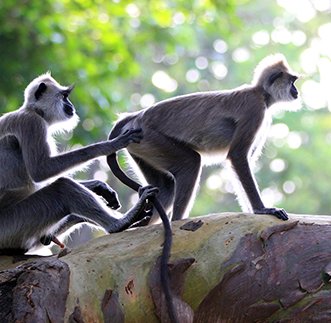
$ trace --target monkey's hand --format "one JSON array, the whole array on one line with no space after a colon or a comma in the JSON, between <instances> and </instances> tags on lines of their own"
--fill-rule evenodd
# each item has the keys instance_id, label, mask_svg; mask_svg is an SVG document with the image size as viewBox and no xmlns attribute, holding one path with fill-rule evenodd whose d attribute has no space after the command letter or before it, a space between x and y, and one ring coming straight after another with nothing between
<instances>
[{"instance_id":1,"label":"monkey's hand","mask_svg":"<svg viewBox=\"0 0 331 323\"><path fill-rule=\"evenodd\" d=\"M141 128L137 129L130 129L121 134L117 137L111 140L115 149L118 150L119 150L128 146L129 144L134 143L140 143L143 137L143 133Z\"/></svg>"},{"instance_id":2,"label":"monkey's hand","mask_svg":"<svg viewBox=\"0 0 331 323\"><path fill-rule=\"evenodd\" d=\"M115 210L121 207L116 191L111 188L108 184L98 180L95 180L93 186L94 187L88 188L92 191L106 200L107 204L107 206Z\"/></svg>"},{"instance_id":3,"label":"monkey's hand","mask_svg":"<svg viewBox=\"0 0 331 323\"><path fill-rule=\"evenodd\" d=\"M141 200L146 200L156 196L158 194L159 190L158 188L151 185L146 185L148 186L140 187L138 193Z\"/></svg>"},{"instance_id":4,"label":"monkey's hand","mask_svg":"<svg viewBox=\"0 0 331 323\"><path fill-rule=\"evenodd\" d=\"M91 191L102 197L105 201L108 207L112 208L113 209L117 209L121 207L116 191L115 191L106 183L99 180L89 180L85 181L80 181L80 185L81 184Z\"/></svg>"},{"instance_id":5,"label":"monkey's hand","mask_svg":"<svg viewBox=\"0 0 331 323\"><path fill-rule=\"evenodd\" d=\"M254 213L257 214L268 214L273 215L280 219L285 221L288 220L288 216L285 210L284 209L274 208L264 208L262 209L254 209Z\"/></svg>"}]
</instances>

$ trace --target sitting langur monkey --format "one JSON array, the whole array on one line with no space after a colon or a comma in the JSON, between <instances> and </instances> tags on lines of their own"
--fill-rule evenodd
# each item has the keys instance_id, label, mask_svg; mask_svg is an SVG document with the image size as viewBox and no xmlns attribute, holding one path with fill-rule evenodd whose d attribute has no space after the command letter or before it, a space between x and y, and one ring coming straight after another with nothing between
<instances>
[{"instance_id":1,"label":"sitting langur monkey","mask_svg":"<svg viewBox=\"0 0 331 323\"><path fill-rule=\"evenodd\" d=\"M139 145L133 144L127 147L128 152L139 167L148 183L159 188L158 198L166 209L172 211L172 220L178 220L187 217L192 205L199 181L202 161L206 162L219 163L226 159L230 162L241 184L238 191L238 198L244 211L252 211L257 214L271 214L282 220L288 220L287 213L282 209L265 207L262 201L250 167L250 161L256 159L260 153L264 144L267 132L267 127L271 125L271 117L270 110L272 105L279 102L297 100L298 92L294 84L298 77L290 69L284 56L279 54L266 57L256 68L252 84L242 86L232 90L194 93L176 97L162 101L142 111L126 114L118 121L110 134L110 138L114 138L130 128L141 128L145 136ZM108 163L115 175L127 185L134 189L138 187L136 183L125 175L118 166L115 153L107 158ZM156 211L151 221L158 220Z\"/></svg>"},{"instance_id":2,"label":"sitting langur monkey","mask_svg":"<svg viewBox=\"0 0 331 323\"><path fill-rule=\"evenodd\" d=\"M141 129L127 131L113 140L101 142L60 154L56 154L55 145L52 135L56 131L65 129L70 131L78 124L78 117L73 106L68 97L73 88L60 85L50 74L45 74L36 78L29 84L24 93L24 104L18 110L3 115L0 120L0 253L22 253L53 241L59 244L56 235L61 234L76 223L85 222L100 226L108 233L121 231L129 227L132 223L140 221L144 216L145 201L156 194L156 189L151 187L143 189L138 203L122 217L109 209L106 205L96 194L101 195L108 203L109 207L116 208L120 207L115 192L105 183L93 180L80 183L63 175L76 167L97 157L111 154L131 143L139 143L142 137Z\"/></svg>"}]
</instances>

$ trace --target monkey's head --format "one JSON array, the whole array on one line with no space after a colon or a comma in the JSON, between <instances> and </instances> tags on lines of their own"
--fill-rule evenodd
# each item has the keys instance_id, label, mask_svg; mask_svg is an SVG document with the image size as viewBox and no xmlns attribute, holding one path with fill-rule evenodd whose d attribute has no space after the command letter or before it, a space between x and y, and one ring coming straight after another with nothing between
<instances>
[{"instance_id":1,"label":"monkey's head","mask_svg":"<svg viewBox=\"0 0 331 323\"><path fill-rule=\"evenodd\" d=\"M255 71L254 76L253 84L263 89L265 95L266 95L269 107L272 104L280 102L292 101L298 98L298 91L294 83L298 78L298 76L290 70L290 68L285 58L282 54L276 54L267 57L260 62Z\"/></svg>"},{"instance_id":2,"label":"monkey's head","mask_svg":"<svg viewBox=\"0 0 331 323\"><path fill-rule=\"evenodd\" d=\"M34 79L27 87L24 92L24 103L22 107L24 109L34 110L39 115L46 120L49 125L60 124L72 124L71 128L75 127L78 121L78 117L74 106L69 99L69 96L74 86L61 86L48 72Z\"/></svg>"}]
</instances>

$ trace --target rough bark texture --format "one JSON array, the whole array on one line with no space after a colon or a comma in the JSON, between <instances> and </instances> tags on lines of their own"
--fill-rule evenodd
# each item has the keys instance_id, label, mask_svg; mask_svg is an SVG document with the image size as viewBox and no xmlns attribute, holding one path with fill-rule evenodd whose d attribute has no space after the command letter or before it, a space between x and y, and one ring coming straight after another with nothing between
<instances>
[{"instance_id":1,"label":"rough bark texture","mask_svg":"<svg viewBox=\"0 0 331 323\"><path fill-rule=\"evenodd\" d=\"M227 213L173 223L174 241L169 269L177 314L180 322L326 322L331 321L331 216L307 216L291 215L290 221L282 222L270 216ZM23 259L0 256L0 322L169 322L159 280L158 258L161 252L163 237L162 225L155 225L111 235L96 239L63 257Z\"/></svg>"},{"instance_id":2,"label":"rough bark texture","mask_svg":"<svg viewBox=\"0 0 331 323\"><path fill-rule=\"evenodd\" d=\"M4 271L0 273L0 322L29 322L33 323L38 322L63 322L65 313L66 301L68 295L69 277L70 273L69 268L65 263L56 259L47 259L45 260L38 260L30 262L9 271Z\"/></svg>"}]
</instances>

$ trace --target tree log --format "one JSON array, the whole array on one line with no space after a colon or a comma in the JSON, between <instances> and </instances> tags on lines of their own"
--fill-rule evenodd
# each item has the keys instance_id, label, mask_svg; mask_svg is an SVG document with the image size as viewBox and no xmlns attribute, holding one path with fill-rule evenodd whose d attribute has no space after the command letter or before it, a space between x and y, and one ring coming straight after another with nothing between
<instances>
[{"instance_id":1,"label":"tree log","mask_svg":"<svg viewBox=\"0 0 331 323\"><path fill-rule=\"evenodd\" d=\"M283 222L271 216L261 215L226 213L173 222L173 243L171 260L169 266L171 285L180 322L284 322L326 322L331 320L331 216L290 215L290 221ZM163 238L162 225L153 225L106 236L96 239L62 257L34 257L30 258L0 256L0 322L169 322L159 282L158 258L161 253Z\"/></svg>"}]
</instances>

